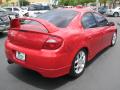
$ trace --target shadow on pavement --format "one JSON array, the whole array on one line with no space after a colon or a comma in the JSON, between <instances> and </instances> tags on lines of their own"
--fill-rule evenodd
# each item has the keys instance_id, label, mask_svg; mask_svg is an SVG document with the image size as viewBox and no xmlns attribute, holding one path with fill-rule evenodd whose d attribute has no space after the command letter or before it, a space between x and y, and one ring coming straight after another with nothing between
<instances>
[{"instance_id":1,"label":"shadow on pavement","mask_svg":"<svg viewBox=\"0 0 120 90\"><path fill-rule=\"evenodd\" d=\"M7 33L0 33L0 39L6 37L7 35Z\"/></svg>"},{"instance_id":2,"label":"shadow on pavement","mask_svg":"<svg viewBox=\"0 0 120 90\"><path fill-rule=\"evenodd\" d=\"M108 46L110 47L108 47L104 49L95 56L91 61L87 62L86 68L87 67L95 61L98 59L96 58L98 58L104 53L111 48L113 47Z\"/></svg>"},{"instance_id":3,"label":"shadow on pavement","mask_svg":"<svg viewBox=\"0 0 120 90\"><path fill-rule=\"evenodd\" d=\"M52 90L58 88L63 85L70 81L71 81L75 80L67 76L65 76L58 78L53 79L45 78L41 76L40 77L40 73L39 75L38 73L31 70L26 69L14 64L13 65L9 65L7 68L8 72L14 76L18 79L26 83L38 88L48 90Z\"/></svg>"}]
</instances>

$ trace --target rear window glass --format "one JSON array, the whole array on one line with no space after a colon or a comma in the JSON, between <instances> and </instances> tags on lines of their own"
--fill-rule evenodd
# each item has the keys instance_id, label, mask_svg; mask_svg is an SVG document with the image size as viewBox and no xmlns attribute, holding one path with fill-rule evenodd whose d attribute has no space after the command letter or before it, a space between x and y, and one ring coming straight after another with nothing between
<instances>
[{"instance_id":1,"label":"rear window glass","mask_svg":"<svg viewBox=\"0 0 120 90\"><path fill-rule=\"evenodd\" d=\"M28 11L32 11L39 10L37 11L42 10L50 10L50 6L49 5L45 5L39 4L41 5L32 5L28 7Z\"/></svg>"},{"instance_id":2,"label":"rear window glass","mask_svg":"<svg viewBox=\"0 0 120 90\"><path fill-rule=\"evenodd\" d=\"M48 31L43 25L36 21L30 20L21 20L20 22L21 26L21 29L24 30L33 30L31 31L35 30L33 31L38 31L38 30L42 32L48 32Z\"/></svg>"},{"instance_id":3,"label":"rear window glass","mask_svg":"<svg viewBox=\"0 0 120 90\"><path fill-rule=\"evenodd\" d=\"M43 14L38 15L36 18L40 18L46 20L51 23L58 27L63 28L65 28L67 25L68 27L68 25L72 20L78 13L79 12L72 10L68 10L58 9L56 10L52 10Z\"/></svg>"}]
</instances>

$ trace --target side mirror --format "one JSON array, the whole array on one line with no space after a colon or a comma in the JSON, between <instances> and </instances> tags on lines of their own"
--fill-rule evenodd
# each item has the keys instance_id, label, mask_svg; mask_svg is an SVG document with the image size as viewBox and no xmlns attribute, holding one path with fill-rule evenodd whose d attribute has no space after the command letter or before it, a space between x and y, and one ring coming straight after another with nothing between
<instances>
[{"instance_id":1,"label":"side mirror","mask_svg":"<svg viewBox=\"0 0 120 90\"><path fill-rule=\"evenodd\" d=\"M111 26L115 26L115 23L113 22L108 22L108 24L106 25Z\"/></svg>"}]
</instances>

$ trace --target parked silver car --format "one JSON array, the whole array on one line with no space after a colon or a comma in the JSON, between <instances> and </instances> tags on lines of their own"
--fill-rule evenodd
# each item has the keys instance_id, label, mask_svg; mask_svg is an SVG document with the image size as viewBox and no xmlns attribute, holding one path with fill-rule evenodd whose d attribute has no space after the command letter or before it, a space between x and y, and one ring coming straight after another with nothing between
<instances>
[{"instance_id":1,"label":"parked silver car","mask_svg":"<svg viewBox=\"0 0 120 90\"><path fill-rule=\"evenodd\" d=\"M5 10L7 9L1 8L0 8L0 13L4 13L8 15L10 18L10 19L14 19L20 16L18 15L20 14L13 12Z\"/></svg>"},{"instance_id":2,"label":"parked silver car","mask_svg":"<svg viewBox=\"0 0 120 90\"><path fill-rule=\"evenodd\" d=\"M113 16L116 17L120 16L120 7L117 7L113 9L107 9L106 14L107 15Z\"/></svg>"},{"instance_id":3,"label":"parked silver car","mask_svg":"<svg viewBox=\"0 0 120 90\"><path fill-rule=\"evenodd\" d=\"M41 14L46 12L52 9L52 7L50 5L46 4L36 3L38 4L31 4L28 8L28 12L30 17L36 17L38 15L36 14Z\"/></svg>"},{"instance_id":4,"label":"parked silver car","mask_svg":"<svg viewBox=\"0 0 120 90\"><path fill-rule=\"evenodd\" d=\"M4 9L5 9L12 12L18 13L20 18L24 17L27 13L28 14L27 10L24 10L19 7L4 7Z\"/></svg>"},{"instance_id":5,"label":"parked silver car","mask_svg":"<svg viewBox=\"0 0 120 90\"><path fill-rule=\"evenodd\" d=\"M10 19L7 14L6 14L2 12L1 14L0 12L0 33L7 30L9 28L10 20Z\"/></svg>"}]
</instances>

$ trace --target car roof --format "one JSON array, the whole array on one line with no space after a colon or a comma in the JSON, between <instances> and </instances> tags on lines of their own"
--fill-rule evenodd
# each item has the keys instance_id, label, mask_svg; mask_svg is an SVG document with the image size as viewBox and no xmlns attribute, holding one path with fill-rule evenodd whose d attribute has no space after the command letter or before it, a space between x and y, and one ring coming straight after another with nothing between
<instances>
[{"instance_id":1,"label":"car roof","mask_svg":"<svg viewBox=\"0 0 120 90\"><path fill-rule=\"evenodd\" d=\"M21 7L14 6L11 6L7 7L2 7L5 8L19 8Z\"/></svg>"},{"instance_id":2,"label":"car roof","mask_svg":"<svg viewBox=\"0 0 120 90\"><path fill-rule=\"evenodd\" d=\"M0 12L0 16L6 16L7 14L8 13L2 12Z\"/></svg>"},{"instance_id":3,"label":"car roof","mask_svg":"<svg viewBox=\"0 0 120 90\"><path fill-rule=\"evenodd\" d=\"M46 20L50 22L56 26L62 28L64 28L68 26L68 25L79 12L78 12L74 10L70 10L66 9L68 10L64 9L54 9L56 10L52 10L42 14L39 15L35 18L40 18Z\"/></svg>"},{"instance_id":4,"label":"car roof","mask_svg":"<svg viewBox=\"0 0 120 90\"><path fill-rule=\"evenodd\" d=\"M76 8L66 8L64 9L72 10L76 11L80 13L91 12L95 11L93 10L89 7L84 7L80 8L74 7Z\"/></svg>"}]
</instances>

